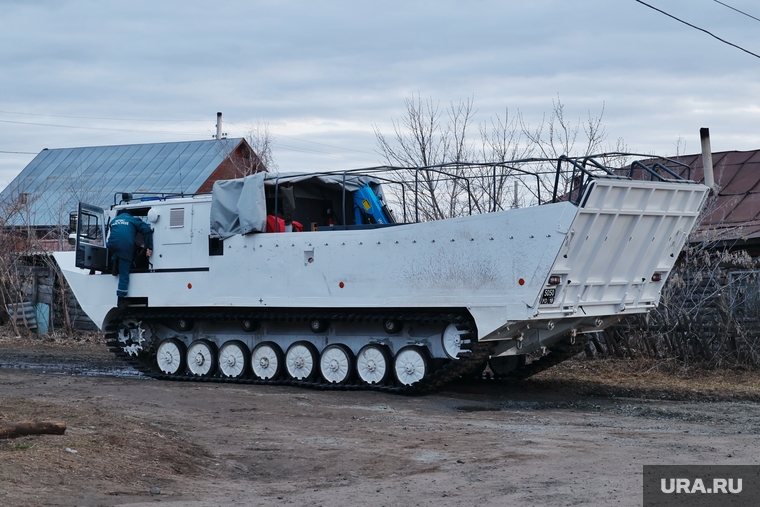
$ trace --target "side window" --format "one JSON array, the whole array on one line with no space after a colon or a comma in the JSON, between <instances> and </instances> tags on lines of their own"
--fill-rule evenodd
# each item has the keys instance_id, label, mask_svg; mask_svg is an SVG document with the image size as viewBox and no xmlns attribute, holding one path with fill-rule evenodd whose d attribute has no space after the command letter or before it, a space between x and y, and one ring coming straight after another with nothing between
<instances>
[{"instance_id":1,"label":"side window","mask_svg":"<svg viewBox=\"0 0 760 507\"><path fill-rule=\"evenodd\" d=\"M86 240L89 244L101 246L104 246L104 239L102 236L102 228L100 220L101 218L97 215L84 212L82 213L80 229L80 238Z\"/></svg>"},{"instance_id":2,"label":"side window","mask_svg":"<svg viewBox=\"0 0 760 507\"><path fill-rule=\"evenodd\" d=\"M91 273L98 271L104 271L108 269L107 251L105 245L105 230L106 218L101 208L79 202L77 213L78 219L73 221L70 225L76 226L75 243L76 247L75 266L81 269L89 269Z\"/></svg>"}]
</instances>

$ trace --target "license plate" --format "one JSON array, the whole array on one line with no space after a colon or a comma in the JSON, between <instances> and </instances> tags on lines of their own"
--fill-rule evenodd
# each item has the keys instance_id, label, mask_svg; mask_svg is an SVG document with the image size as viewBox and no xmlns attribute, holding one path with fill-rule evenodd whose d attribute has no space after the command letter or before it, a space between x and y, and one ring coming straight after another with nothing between
<instances>
[{"instance_id":1,"label":"license plate","mask_svg":"<svg viewBox=\"0 0 760 507\"><path fill-rule=\"evenodd\" d=\"M543 294L541 300L541 304L549 305L554 304L555 295L556 293L556 289L554 288L550 288L548 289L544 289Z\"/></svg>"}]
</instances>

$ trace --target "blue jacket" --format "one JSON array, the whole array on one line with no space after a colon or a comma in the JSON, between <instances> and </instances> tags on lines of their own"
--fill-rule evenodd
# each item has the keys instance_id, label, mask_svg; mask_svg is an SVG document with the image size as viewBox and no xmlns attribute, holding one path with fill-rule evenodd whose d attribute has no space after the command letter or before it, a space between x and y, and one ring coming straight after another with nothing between
<instances>
[{"instance_id":1,"label":"blue jacket","mask_svg":"<svg viewBox=\"0 0 760 507\"><path fill-rule=\"evenodd\" d=\"M142 220L125 213L122 213L114 218L110 223L110 234L106 245L111 256L115 256L132 262L134 254L135 238L138 231L143 235L147 249L153 249L153 230Z\"/></svg>"}]
</instances>

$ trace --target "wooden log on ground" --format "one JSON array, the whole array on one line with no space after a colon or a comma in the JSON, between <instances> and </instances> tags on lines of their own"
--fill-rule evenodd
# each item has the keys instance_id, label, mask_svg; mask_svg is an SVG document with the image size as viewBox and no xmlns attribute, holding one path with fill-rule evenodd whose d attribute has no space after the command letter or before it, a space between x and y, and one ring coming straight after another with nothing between
<instances>
[{"instance_id":1,"label":"wooden log on ground","mask_svg":"<svg viewBox=\"0 0 760 507\"><path fill-rule=\"evenodd\" d=\"M48 434L59 435L63 435L66 430L66 424L62 422L52 421L29 421L25 422L0 424L0 439L5 438L15 438L20 436Z\"/></svg>"}]
</instances>

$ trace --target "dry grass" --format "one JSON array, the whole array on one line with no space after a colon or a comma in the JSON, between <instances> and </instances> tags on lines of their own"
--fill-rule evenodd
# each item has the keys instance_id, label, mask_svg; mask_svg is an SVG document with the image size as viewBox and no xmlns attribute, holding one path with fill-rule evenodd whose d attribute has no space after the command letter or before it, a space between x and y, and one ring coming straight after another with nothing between
<instances>
[{"instance_id":1,"label":"dry grass","mask_svg":"<svg viewBox=\"0 0 760 507\"><path fill-rule=\"evenodd\" d=\"M104 334L98 331L84 331L76 330L71 338L63 331L56 331L43 335L39 335L32 332L27 332L23 329L19 329L19 334L14 333L12 327L6 324L0 327L0 346L19 348L26 348L35 349L41 347L59 346L60 347L85 347L89 345L95 346L105 343Z\"/></svg>"},{"instance_id":2,"label":"dry grass","mask_svg":"<svg viewBox=\"0 0 760 507\"><path fill-rule=\"evenodd\" d=\"M595 359L575 358L552 368L534 377L534 381L569 389L580 394L602 396L627 396L651 398L693 400L737 400L760 401L760 372L743 368L723 369L710 369L698 366L684 367L674 360L661 360L639 359L635 360L613 359Z\"/></svg>"}]
</instances>

